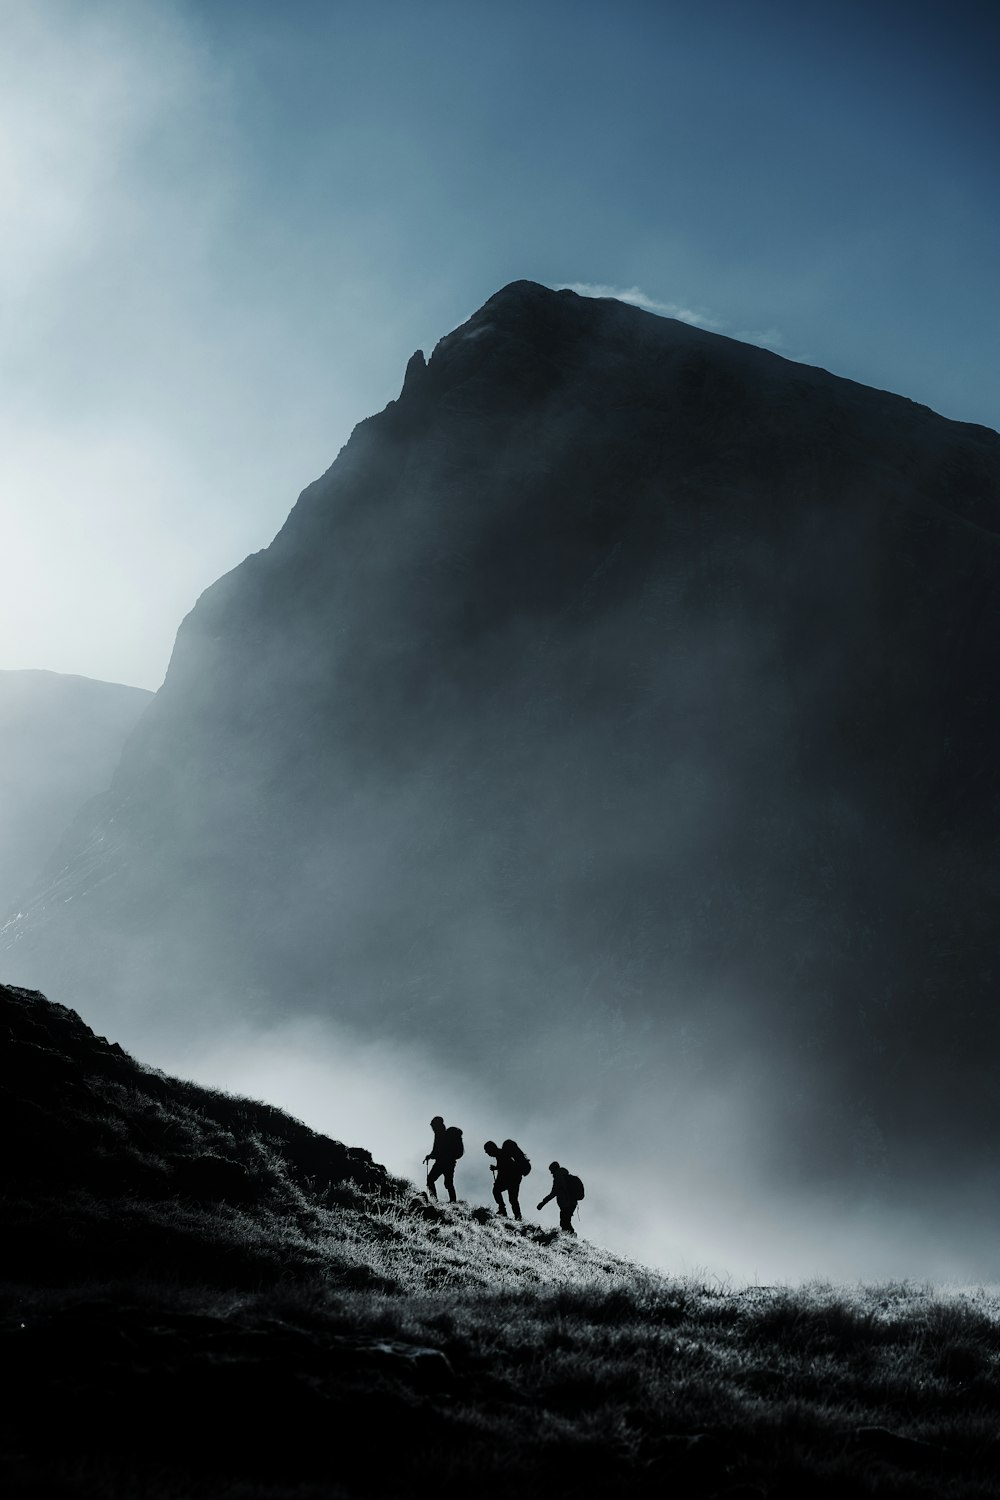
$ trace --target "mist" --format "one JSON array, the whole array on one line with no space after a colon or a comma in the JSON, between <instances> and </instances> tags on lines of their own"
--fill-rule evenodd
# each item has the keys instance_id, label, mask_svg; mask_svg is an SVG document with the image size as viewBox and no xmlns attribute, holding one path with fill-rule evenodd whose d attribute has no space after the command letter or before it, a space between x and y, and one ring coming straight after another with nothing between
<instances>
[{"instance_id":1,"label":"mist","mask_svg":"<svg viewBox=\"0 0 1000 1500\"><path fill-rule=\"evenodd\" d=\"M536 1160L566 1160L597 1187L587 1206L596 1233L660 1266L672 1259L721 1274L873 1275L895 1258L918 1275L982 1264L968 1230L992 1134L963 1018L974 1013L992 924L988 836L967 778L994 726L978 685L990 677L990 638L978 630L993 562L978 540L997 439L764 352L627 307L517 283L409 368L401 398L359 429L329 472L305 491L272 546L213 584L181 626L165 683L125 746L109 789L82 809L53 863L4 930L8 975L70 1005L141 1058L238 1056L251 1071L276 1047L302 1084L296 1027L316 1028L334 1080L355 1072L372 1098L406 1099L385 1136L316 1119L411 1176L414 1126L456 1101L502 1100L507 1120L469 1115L479 1139L514 1135ZM941 464L970 476L945 515L935 508ZM830 430L843 433L818 479L813 454ZM941 998L954 985L953 1025L941 1036ZM950 645L961 610L964 654Z\"/></svg>"},{"instance_id":2,"label":"mist","mask_svg":"<svg viewBox=\"0 0 1000 1500\"><path fill-rule=\"evenodd\" d=\"M158 1045L161 1069L214 1088L269 1101L334 1139L364 1146L392 1172L422 1190L432 1114L441 1114L464 1131L465 1153L455 1174L460 1199L493 1209L489 1161L482 1149L485 1140L513 1135L532 1159L532 1171L521 1188L521 1207L526 1219L554 1224L554 1206L538 1214L534 1206L552 1186L546 1165L555 1158L583 1177L587 1192L577 1219L578 1234L653 1269L723 1287L813 1281L855 1284L910 1281L957 1285L990 1280L996 1259L974 1195L946 1203L949 1212L962 1211L960 1248L954 1222L935 1231L926 1204L889 1203L876 1195L824 1193L781 1182L771 1152L777 1123L768 1109L776 1078L716 1079L708 1089L671 1079L672 1108L624 1093L614 1115L568 1099L540 1098L533 1107L512 1106L504 1080L493 1070L457 1071L421 1047L379 1043L333 1023L310 1020L252 1030L234 1021L226 1032L193 1050L178 1039ZM503 1060L516 1068L517 1054Z\"/></svg>"},{"instance_id":3,"label":"mist","mask_svg":"<svg viewBox=\"0 0 1000 1500\"><path fill-rule=\"evenodd\" d=\"M178 623L200 592L239 558L271 539L307 472L318 470L364 413L389 399L387 375L406 355L411 336L354 264L303 264L304 248L258 200L255 163L239 125L243 94L230 62L216 51L196 10L181 3L43 0L38 5L0 5L0 118L6 143L0 173L8 213L0 256L0 287L5 297L5 357L0 373L0 481L7 541L0 558L0 661L9 668L41 668L155 688L161 683ZM331 345L354 350L349 362L329 358Z\"/></svg>"},{"instance_id":4,"label":"mist","mask_svg":"<svg viewBox=\"0 0 1000 1500\"><path fill-rule=\"evenodd\" d=\"M666 36L647 6L629 28L560 8L531 22L532 45L445 5L416 20L390 5L391 26L347 5L325 19L192 4L46 4L3 13L10 43L0 64L13 227L0 258L12 310L0 482L10 502L0 580L0 645L17 661L158 686L156 699L64 796L55 789L74 721L51 725L7 783L4 978L42 989L147 1062L269 1098L412 1177L437 1111L467 1126L466 1179L488 1135L520 1139L542 1193L551 1157L570 1162L588 1184L584 1233L657 1265L722 1277L987 1276L993 1265L992 981L996 900L994 566L996 470L995 421L994 224L982 210L994 97L962 62L960 27L932 51L859 22L846 45L838 17L744 31L672 15ZM862 387L698 329L784 349L865 381ZM882 384L934 403L961 424L871 388ZM522 289L458 323L498 286ZM409 354L451 328L428 363Z\"/></svg>"},{"instance_id":5,"label":"mist","mask_svg":"<svg viewBox=\"0 0 1000 1500\"><path fill-rule=\"evenodd\" d=\"M0 912L10 911L55 855L62 836L82 804L108 788L128 736L153 696L139 689L44 671L0 671Z\"/></svg>"}]
</instances>

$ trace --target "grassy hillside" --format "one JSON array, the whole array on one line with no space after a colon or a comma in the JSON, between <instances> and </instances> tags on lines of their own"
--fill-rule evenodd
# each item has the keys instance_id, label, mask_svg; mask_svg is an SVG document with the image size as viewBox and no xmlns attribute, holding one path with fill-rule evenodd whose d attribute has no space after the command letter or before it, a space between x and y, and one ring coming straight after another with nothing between
<instances>
[{"instance_id":1,"label":"grassy hillside","mask_svg":"<svg viewBox=\"0 0 1000 1500\"><path fill-rule=\"evenodd\" d=\"M942 1296L911 1286L862 1290L703 1287L654 1275L551 1229L496 1219L485 1205L435 1206L358 1150L327 1140L269 1106L200 1089L143 1067L88 1030L75 1014L36 995L0 987L0 1118L12 1147L5 1195L0 1336L13 1391L0 1410L0 1456L8 1493L39 1496L226 1496L236 1500L321 1500L435 1490L465 1494L748 1496L986 1496L1000 1493L1000 1311L985 1291Z\"/></svg>"}]
</instances>

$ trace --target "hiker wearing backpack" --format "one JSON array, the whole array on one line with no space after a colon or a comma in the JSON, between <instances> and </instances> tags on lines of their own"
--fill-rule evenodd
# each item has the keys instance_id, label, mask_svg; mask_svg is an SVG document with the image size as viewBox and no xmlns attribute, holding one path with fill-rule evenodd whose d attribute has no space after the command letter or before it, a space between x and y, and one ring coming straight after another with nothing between
<instances>
[{"instance_id":1,"label":"hiker wearing backpack","mask_svg":"<svg viewBox=\"0 0 1000 1500\"><path fill-rule=\"evenodd\" d=\"M484 1143L485 1154L496 1158L490 1170L494 1173L493 1196L497 1204L497 1215L507 1216L507 1209L502 1195L506 1192L509 1199L511 1211L516 1221L522 1218L519 1202L519 1191L522 1180L531 1171L531 1163L514 1140L507 1138L499 1148L491 1139Z\"/></svg>"},{"instance_id":2,"label":"hiker wearing backpack","mask_svg":"<svg viewBox=\"0 0 1000 1500\"><path fill-rule=\"evenodd\" d=\"M571 1220L580 1200L585 1196L582 1180L555 1161L550 1164L549 1169L552 1174L553 1183L551 1191L537 1206L539 1211L555 1197L560 1214L560 1229L575 1234Z\"/></svg>"},{"instance_id":3,"label":"hiker wearing backpack","mask_svg":"<svg viewBox=\"0 0 1000 1500\"><path fill-rule=\"evenodd\" d=\"M454 1183L454 1173L457 1160L465 1153L461 1129L456 1126L445 1126L442 1116L434 1116L430 1122L434 1135L432 1149L424 1159L425 1166L428 1162L434 1163L427 1176L427 1188L432 1198L438 1199L435 1184L438 1178L442 1178L452 1203L457 1199Z\"/></svg>"}]
</instances>

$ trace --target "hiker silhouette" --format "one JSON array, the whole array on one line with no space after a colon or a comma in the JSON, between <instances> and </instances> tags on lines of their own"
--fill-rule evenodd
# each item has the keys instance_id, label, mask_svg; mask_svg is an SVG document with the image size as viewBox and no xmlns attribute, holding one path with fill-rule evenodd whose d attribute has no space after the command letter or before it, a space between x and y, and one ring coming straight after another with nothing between
<instances>
[{"instance_id":1,"label":"hiker silhouette","mask_svg":"<svg viewBox=\"0 0 1000 1500\"><path fill-rule=\"evenodd\" d=\"M490 1170L494 1173L493 1196L497 1204L497 1215L507 1216L507 1209L502 1195L507 1192L513 1217L519 1221L522 1217L519 1201L519 1191L522 1180L530 1171L530 1162L515 1141L507 1138L499 1147L492 1139L484 1143L484 1152L496 1159Z\"/></svg>"},{"instance_id":2,"label":"hiker silhouette","mask_svg":"<svg viewBox=\"0 0 1000 1500\"><path fill-rule=\"evenodd\" d=\"M442 1117L438 1114L429 1122L434 1133L432 1148L424 1159L424 1164L433 1163L425 1184L432 1198L437 1199L436 1182L441 1177L448 1192L450 1201L455 1202L457 1198L454 1182L454 1172L457 1161L464 1153L462 1131L456 1126L446 1126Z\"/></svg>"},{"instance_id":3,"label":"hiker silhouette","mask_svg":"<svg viewBox=\"0 0 1000 1500\"><path fill-rule=\"evenodd\" d=\"M555 1197L559 1209L561 1229L572 1234L576 1233L572 1223L572 1218L579 1202L584 1196L583 1182L571 1173L556 1160L548 1165L553 1179L551 1192L537 1205L539 1211Z\"/></svg>"}]
</instances>

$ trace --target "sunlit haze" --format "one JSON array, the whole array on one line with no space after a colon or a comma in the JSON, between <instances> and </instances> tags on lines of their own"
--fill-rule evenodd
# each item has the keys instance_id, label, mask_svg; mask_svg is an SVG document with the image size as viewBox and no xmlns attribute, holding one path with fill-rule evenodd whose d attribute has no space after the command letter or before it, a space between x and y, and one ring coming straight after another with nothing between
<instances>
[{"instance_id":1,"label":"sunlit haze","mask_svg":"<svg viewBox=\"0 0 1000 1500\"><path fill-rule=\"evenodd\" d=\"M861 0L478 4L403 0L0 0L0 297L4 310L0 383L0 814L0 980L46 991L149 1065L277 1104L419 1182L433 1113L466 1127L462 1196L490 1201L484 1139L515 1135L536 1162L524 1199L532 1216L554 1156L587 1177L583 1234L653 1265L723 1278L985 1276L995 1263L979 1200L990 1122L979 1037L995 960L995 669L991 563L1000 457L1000 339L996 5ZM938 1018L959 1012L932 1117L920 1089L938 1081Z\"/></svg>"},{"instance_id":2,"label":"sunlit haze","mask_svg":"<svg viewBox=\"0 0 1000 1500\"><path fill-rule=\"evenodd\" d=\"M6 214L0 252L0 293L5 304L0 479L6 533L0 561L0 667L42 668L157 688L180 620L212 580L270 541L301 488L329 465L355 423L394 398L409 354L430 347L500 286L518 277L610 293L910 397L954 418L996 426L1000 418L996 277L1000 240L995 194L997 13L991 5L737 2L480 6L191 0L3 1L0 58L1 177Z\"/></svg>"}]
</instances>

